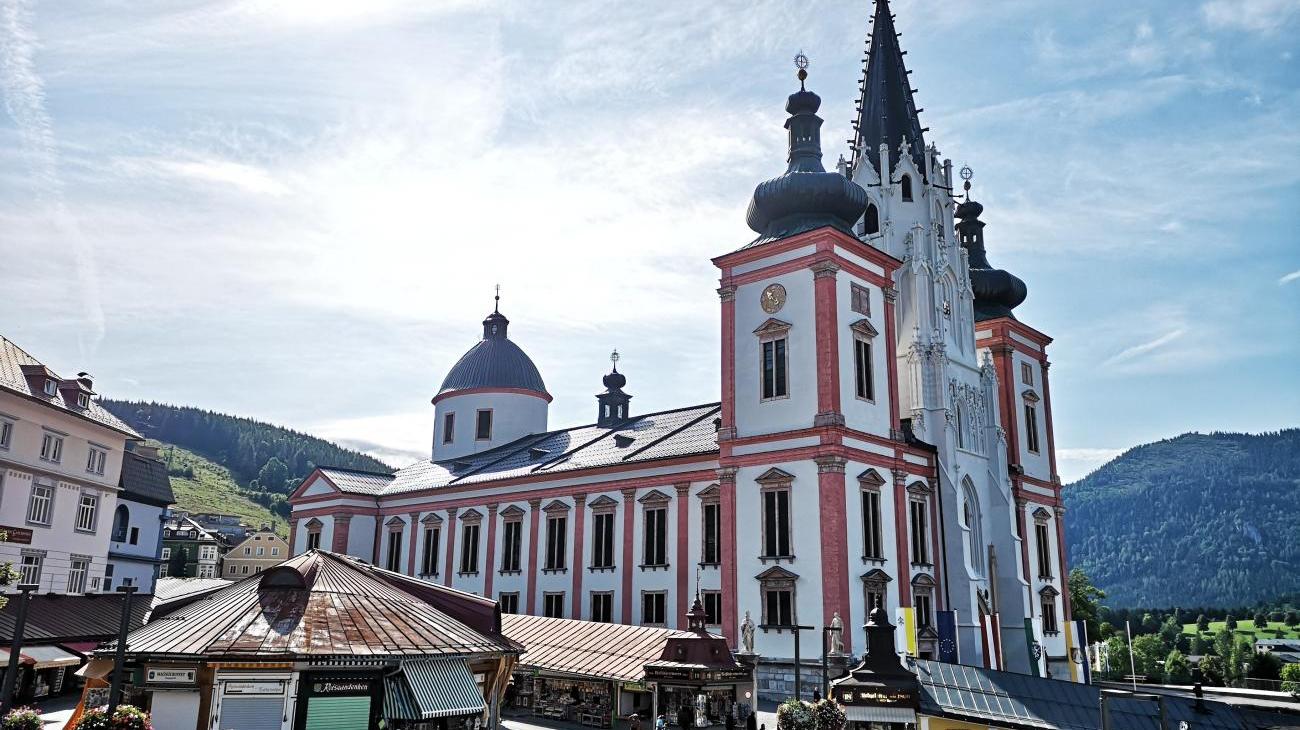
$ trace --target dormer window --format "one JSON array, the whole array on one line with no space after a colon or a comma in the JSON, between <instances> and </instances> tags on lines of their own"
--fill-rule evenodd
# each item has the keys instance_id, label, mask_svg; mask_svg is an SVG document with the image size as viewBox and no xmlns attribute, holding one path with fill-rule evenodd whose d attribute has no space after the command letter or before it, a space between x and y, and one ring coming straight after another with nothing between
<instances>
[{"instance_id":1,"label":"dormer window","mask_svg":"<svg viewBox=\"0 0 1300 730\"><path fill-rule=\"evenodd\" d=\"M44 393L49 396L54 396L57 394L58 388L56 381L47 378L44 382L43 389Z\"/></svg>"},{"instance_id":2,"label":"dormer window","mask_svg":"<svg viewBox=\"0 0 1300 730\"><path fill-rule=\"evenodd\" d=\"M79 408L86 409L89 407L90 400L89 399L89 395L85 393L78 393L77 398L77 404Z\"/></svg>"},{"instance_id":3,"label":"dormer window","mask_svg":"<svg viewBox=\"0 0 1300 730\"><path fill-rule=\"evenodd\" d=\"M626 448L632 444L635 440L635 437L619 434L614 436L614 441L617 448Z\"/></svg>"}]
</instances>

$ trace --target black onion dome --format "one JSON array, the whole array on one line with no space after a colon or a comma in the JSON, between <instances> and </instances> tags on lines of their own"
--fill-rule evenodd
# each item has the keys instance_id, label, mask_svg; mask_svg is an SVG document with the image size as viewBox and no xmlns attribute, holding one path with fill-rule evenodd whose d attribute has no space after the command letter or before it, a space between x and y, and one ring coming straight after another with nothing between
<instances>
[{"instance_id":1,"label":"black onion dome","mask_svg":"<svg viewBox=\"0 0 1300 730\"><path fill-rule=\"evenodd\" d=\"M602 382L609 390L616 390L620 389L626 385L626 377L615 369L611 372L602 377Z\"/></svg>"},{"instance_id":2,"label":"black onion dome","mask_svg":"<svg viewBox=\"0 0 1300 730\"><path fill-rule=\"evenodd\" d=\"M822 100L814 93L803 89L799 90L788 98L786 109L790 116L784 125L789 131L788 169L782 176L763 182L756 187L746 217L748 226L760 235L760 239L773 240L829 225L851 234L853 225L864 213L868 200L865 190L838 172L827 172L821 162L820 129L823 120L816 115Z\"/></svg>"},{"instance_id":3,"label":"black onion dome","mask_svg":"<svg viewBox=\"0 0 1300 730\"><path fill-rule=\"evenodd\" d=\"M526 353L506 336L509 320L503 315L495 311L483 321L484 329L483 338L459 359L446 376L439 390L438 396L458 391L487 388L507 388L533 391L550 399L542 378L536 366Z\"/></svg>"},{"instance_id":4,"label":"black onion dome","mask_svg":"<svg viewBox=\"0 0 1300 730\"><path fill-rule=\"evenodd\" d=\"M963 247L967 249L972 289L974 294L974 311L976 322L1004 317L1015 319L1012 310L1027 298L1027 288L1024 282L1014 275L1004 270L994 269L987 259L983 233L984 223L977 218L983 210L983 205L968 199L957 207L956 215L959 219L956 228Z\"/></svg>"}]
</instances>

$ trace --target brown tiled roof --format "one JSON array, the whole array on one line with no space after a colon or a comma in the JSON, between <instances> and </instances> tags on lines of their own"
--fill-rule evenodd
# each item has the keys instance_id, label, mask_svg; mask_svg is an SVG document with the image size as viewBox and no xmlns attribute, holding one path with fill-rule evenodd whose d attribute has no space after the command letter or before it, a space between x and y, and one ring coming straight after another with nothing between
<instances>
[{"instance_id":1,"label":"brown tiled roof","mask_svg":"<svg viewBox=\"0 0 1300 730\"><path fill-rule=\"evenodd\" d=\"M622 681L641 681L644 677L644 666L649 663L659 663L670 638L697 636L691 632L662 628L512 614L504 614L502 618L503 631L508 638L524 646L525 652L520 659L520 665L551 671Z\"/></svg>"},{"instance_id":2,"label":"brown tiled roof","mask_svg":"<svg viewBox=\"0 0 1300 730\"><path fill-rule=\"evenodd\" d=\"M135 439L143 438L135 430L102 407L93 397L87 409L70 407L64 399L61 393L53 396L46 395L43 390L33 390L23 372L23 366L45 366L32 356L7 338L0 336L0 389L12 392L117 431ZM51 371L51 376L56 380L63 380Z\"/></svg>"},{"instance_id":3,"label":"brown tiled roof","mask_svg":"<svg viewBox=\"0 0 1300 730\"><path fill-rule=\"evenodd\" d=\"M356 656L394 657L519 651L518 647L497 633L494 601L400 576L348 557L323 551L310 551L159 616L128 636L127 654L133 656L284 658ZM452 616L458 613L476 620L477 629ZM492 626L484 626L485 609L491 613Z\"/></svg>"},{"instance_id":4,"label":"brown tiled roof","mask_svg":"<svg viewBox=\"0 0 1300 730\"><path fill-rule=\"evenodd\" d=\"M120 625L123 595L115 593L71 595L50 593L33 595L30 600L24 634L26 643L40 643L44 644L81 641L107 640L116 636ZM12 594L9 601L0 611L0 645L8 645L12 642L18 602ZM152 596L146 594L133 596L131 626L136 627L142 625L152 602Z\"/></svg>"}]
</instances>

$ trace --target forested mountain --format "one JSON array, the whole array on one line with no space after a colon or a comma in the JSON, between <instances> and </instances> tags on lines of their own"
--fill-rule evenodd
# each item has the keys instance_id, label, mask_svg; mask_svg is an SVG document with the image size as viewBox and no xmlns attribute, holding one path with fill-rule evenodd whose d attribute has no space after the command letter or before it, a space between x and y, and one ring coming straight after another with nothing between
<instances>
[{"instance_id":1,"label":"forested mountain","mask_svg":"<svg viewBox=\"0 0 1300 730\"><path fill-rule=\"evenodd\" d=\"M103 406L148 438L181 447L207 458L225 468L249 498L283 517L289 515L285 497L317 464L365 470L391 472L390 468L370 456L340 447L323 439L250 419L231 416L195 408L152 403L101 399Z\"/></svg>"},{"instance_id":2,"label":"forested mountain","mask_svg":"<svg viewBox=\"0 0 1300 730\"><path fill-rule=\"evenodd\" d=\"M1097 586L1108 593L1107 603L1114 607L1157 606L1219 606L1250 605L1300 590L1300 428L1256 435L1231 433L1189 434L1133 448L1062 491L1067 509L1066 538L1071 565L1083 568Z\"/></svg>"}]
</instances>

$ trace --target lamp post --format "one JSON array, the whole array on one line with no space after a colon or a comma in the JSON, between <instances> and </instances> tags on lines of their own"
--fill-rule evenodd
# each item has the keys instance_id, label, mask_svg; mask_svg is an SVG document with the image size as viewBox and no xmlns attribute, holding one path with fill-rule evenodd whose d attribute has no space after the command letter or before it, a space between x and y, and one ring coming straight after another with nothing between
<instances>
[{"instance_id":1,"label":"lamp post","mask_svg":"<svg viewBox=\"0 0 1300 730\"><path fill-rule=\"evenodd\" d=\"M120 696L122 688L122 677L126 643L131 614L131 606L133 594L137 591L137 587L133 585L125 585L117 587L116 591L123 594L122 610L114 659L114 666L108 705L108 716L111 720L120 702Z\"/></svg>"},{"instance_id":2,"label":"lamp post","mask_svg":"<svg viewBox=\"0 0 1300 730\"><path fill-rule=\"evenodd\" d=\"M801 672L801 658L800 645L801 632L807 630L816 630L815 626L794 625L786 627L792 630L794 637L794 650L795 670L794 674L795 688L795 698L801 700L801 691L802 687Z\"/></svg>"},{"instance_id":3,"label":"lamp post","mask_svg":"<svg viewBox=\"0 0 1300 730\"><path fill-rule=\"evenodd\" d=\"M17 586L18 594L17 598L18 602L17 613L14 630L13 642L10 647L9 662L4 676L2 692L3 696L0 700L0 717L7 713L12 707L16 678L19 667L21 649L24 636L28 606L31 594L40 588L37 584L21 584Z\"/></svg>"}]
</instances>

